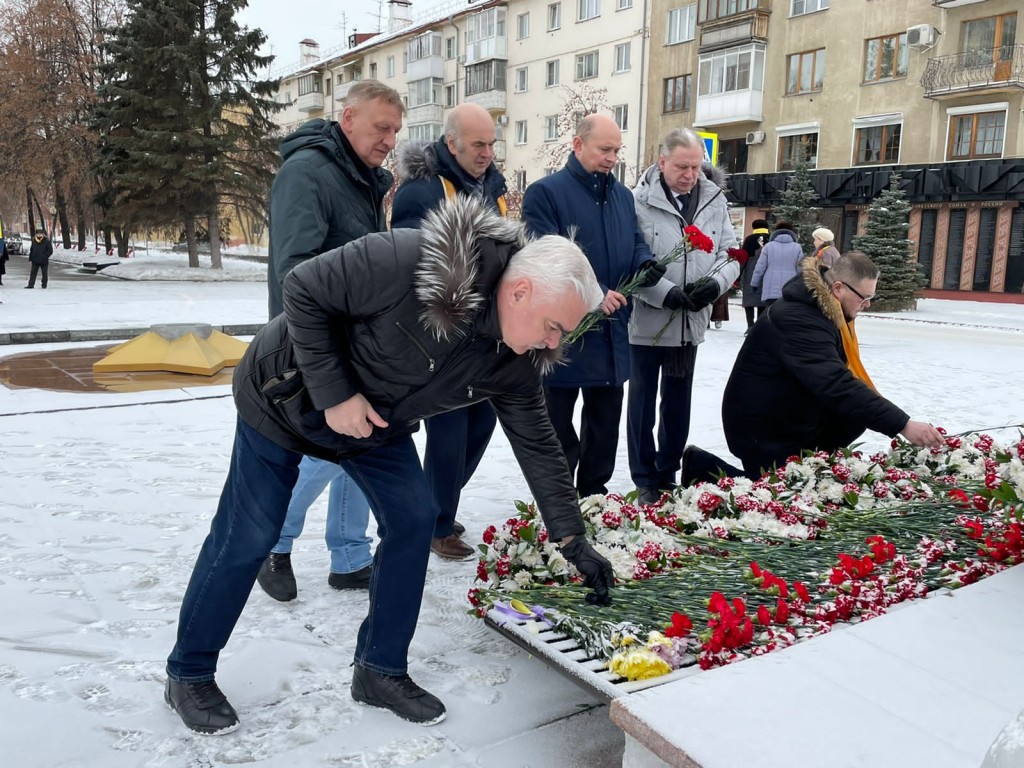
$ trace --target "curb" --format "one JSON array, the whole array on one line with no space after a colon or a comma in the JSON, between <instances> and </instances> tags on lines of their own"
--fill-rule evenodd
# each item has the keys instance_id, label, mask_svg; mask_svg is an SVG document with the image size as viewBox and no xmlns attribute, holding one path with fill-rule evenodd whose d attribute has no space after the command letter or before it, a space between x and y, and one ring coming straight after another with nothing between
<instances>
[{"instance_id":1,"label":"curb","mask_svg":"<svg viewBox=\"0 0 1024 768\"><path fill-rule=\"evenodd\" d=\"M63 343L89 341L108 341L133 338L150 330L149 326L136 328L30 331L6 333L0 333L0 346L7 345L49 343ZM254 324L211 325L213 329L231 336L253 336L264 324Z\"/></svg>"}]
</instances>

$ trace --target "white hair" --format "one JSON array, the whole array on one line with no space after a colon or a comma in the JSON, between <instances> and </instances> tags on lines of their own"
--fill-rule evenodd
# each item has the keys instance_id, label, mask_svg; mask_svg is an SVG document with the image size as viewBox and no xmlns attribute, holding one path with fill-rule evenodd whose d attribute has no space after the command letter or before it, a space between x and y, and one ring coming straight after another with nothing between
<instances>
[{"instance_id":1,"label":"white hair","mask_svg":"<svg viewBox=\"0 0 1024 768\"><path fill-rule=\"evenodd\" d=\"M530 242L512 256L503 276L503 282L527 278L543 296L558 297L571 289L578 295L589 311L595 310L604 299L604 294L589 262L577 244L571 240L557 235L546 235Z\"/></svg>"}]
</instances>

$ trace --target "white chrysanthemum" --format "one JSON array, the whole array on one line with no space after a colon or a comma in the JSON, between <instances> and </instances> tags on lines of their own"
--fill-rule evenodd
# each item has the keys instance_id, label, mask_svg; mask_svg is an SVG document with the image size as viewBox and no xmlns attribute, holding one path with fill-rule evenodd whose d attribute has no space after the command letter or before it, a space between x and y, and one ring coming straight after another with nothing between
<instances>
[{"instance_id":1,"label":"white chrysanthemum","mask_svg":"<svg viewBox=\"0 0 1024 768\"><path fill-rule=\"evenodd\" d=\"M514 575L514 579L518 586L525 588L530 586L534 581L532 573L526 570L521 570Z\"/></svg>"}]
</instances>

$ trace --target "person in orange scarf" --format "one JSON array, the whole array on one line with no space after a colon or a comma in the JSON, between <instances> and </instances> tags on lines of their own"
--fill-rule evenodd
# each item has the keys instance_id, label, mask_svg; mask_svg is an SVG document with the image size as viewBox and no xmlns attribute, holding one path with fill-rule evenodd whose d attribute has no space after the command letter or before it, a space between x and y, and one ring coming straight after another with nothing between
<instances>
[{"instance_id":1,"label":"person in orange scarf","mask_svg":"<svg viewBox=\"0 0 1024 768\"><path fill-rule=\"evenodd\" d=\"M743 474L756 479L765 470L784 465L790 456L818 450L831 452L850 443L868 429L893 437L899 433L914 445L933 447L943 445L943 436L930 424L914 420L876 390L861 361L854 326L855 317L873 300L880 272L864 253L852 251L838 259L829 270L822 268L812 257L802 261L801 272L784 286L781 299L773 304L748 333L736 360L723 397L723 426L730 451L743 462ZM713 479L717 473L738 474L738 469L691 445L684 454L684 481Z\"/></svg>"}]
</instances>

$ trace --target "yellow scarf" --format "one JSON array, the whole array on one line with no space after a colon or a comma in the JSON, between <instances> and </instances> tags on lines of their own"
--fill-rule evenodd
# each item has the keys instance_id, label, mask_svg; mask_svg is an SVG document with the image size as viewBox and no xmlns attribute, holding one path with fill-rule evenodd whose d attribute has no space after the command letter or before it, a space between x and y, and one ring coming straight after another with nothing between
<instances>
[{"instance_id":1,"label":"yellow scarf","mask_svg":"<svg viewBox=\"0 0 1024 768\"><path fill-rule=\"evenodd\" d=\"M848 367L853 375L877 392L876 388L863 365L859 353L859 347L854 326L854 321L845 321L840 324L840 330Z\"/></svg>"}]
</instances>

